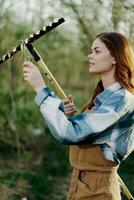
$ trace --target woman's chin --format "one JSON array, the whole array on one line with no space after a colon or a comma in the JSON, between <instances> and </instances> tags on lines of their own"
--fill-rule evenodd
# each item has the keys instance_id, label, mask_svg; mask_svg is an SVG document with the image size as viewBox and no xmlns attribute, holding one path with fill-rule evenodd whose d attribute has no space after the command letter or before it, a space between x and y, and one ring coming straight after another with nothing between
<instances>
[{"instance_id":1,"label":"woman's chin","mask_svg":"<svg viewBox=\"0 0 134 200\"><path fill-rule=\"evenodd\" d=\"M91 73L96 73L96 71L92 68L94 67L89 67L89 70L87 70Z\"/></svg>"}]
</instances>

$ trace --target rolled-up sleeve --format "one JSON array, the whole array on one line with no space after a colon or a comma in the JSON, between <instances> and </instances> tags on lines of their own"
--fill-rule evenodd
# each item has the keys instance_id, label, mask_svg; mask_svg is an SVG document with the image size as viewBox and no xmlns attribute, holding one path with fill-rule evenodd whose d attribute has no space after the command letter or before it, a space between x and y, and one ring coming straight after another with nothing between
<instances>
[{"instance_id":1,"label":"rolled-up sleeve","mask_svg":"<svg viewBox=\"0 0 134 200\"><path fill-rule=\"evenodd\" d=\"M49 96L51 96L56 99L61 99L59 97L55 95L55 93L51 88L47 87L44 88L38 92L38 93L35 98L36 105L37 104L40 108L41 103ZM61 109L64 113L64 103L62 100L59 107L60 111Z\"/></svg>"},{"instance_id":2,"label":"rolled-up sleeve","mask_svg":"<svg viewBox=\"0 0 134 200\"><path fill-rule=\"evenodd\" d=\"M63 101L55 95L52 91L48 90L48 88L44 88L40 93L38 93L35 99L36 102L39 107L42 114L50 131L55 138L62 143L67 144L73 144L77 143L86 139L90 140L89 139L99 134L103 134L103 131L110 127L111 126L119 120L125 113L126 112L124 104L124 98L121 96L116 96L111 97L110 101L103 102L103 104L96 109L95 112L86 112L75 115L73 117L67 118L62 108L63 108Z\"/></svg>"}]
</instances>

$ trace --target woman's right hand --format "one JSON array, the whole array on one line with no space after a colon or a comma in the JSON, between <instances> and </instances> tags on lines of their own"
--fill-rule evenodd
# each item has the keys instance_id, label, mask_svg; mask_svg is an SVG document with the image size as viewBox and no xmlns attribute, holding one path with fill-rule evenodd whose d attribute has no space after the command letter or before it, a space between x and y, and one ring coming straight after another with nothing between
<instances>
[{"instance_id":1,"label":"woman's right hand","mask_svg":"<svg viewBox=\"0 0 134 200\"><path fill-rule=\"evenodd\" d=\"M75 112L76 114L77 110L77 109L73 102L73 99L71 95L70 94L67 98L67 99L64 100L64 111L67 117L70 117L74 115Z\"/></svg>"}]
</instances>

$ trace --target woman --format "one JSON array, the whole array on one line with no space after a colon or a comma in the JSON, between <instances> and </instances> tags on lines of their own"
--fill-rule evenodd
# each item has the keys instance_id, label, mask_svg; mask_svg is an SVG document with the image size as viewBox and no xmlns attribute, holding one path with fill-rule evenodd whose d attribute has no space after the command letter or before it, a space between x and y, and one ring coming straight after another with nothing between
<instances>
[{"instance_id":1,"label":"woman","mask_svg":"<svg viewBox=\"0 0 134 200\"><path fill-rule=\"evenodd\" d=\"M67 199L72 200L119 200L121 199L117 173L118 165L132 152L134 145L134 129L133 122L134 100L134 85L133 81L134 77L134 53L127 39L122 34L115 32L105 32L96 36L95 41L94 39L89 57L90 64L89 71L90 73L100 75L100 80L95 88L92 100L88 102L83 108L80 114L74 115L76 111L76 107L71 96L63 101L57 97L51 88L47 87L39 71L36 66L29 62L25 62L23 70L24 78L33 88L37 93L35 100L51 132L56 139L62 143L70 145L70 162L73 168L71 183Z\"/></svg>"}]
</instances>

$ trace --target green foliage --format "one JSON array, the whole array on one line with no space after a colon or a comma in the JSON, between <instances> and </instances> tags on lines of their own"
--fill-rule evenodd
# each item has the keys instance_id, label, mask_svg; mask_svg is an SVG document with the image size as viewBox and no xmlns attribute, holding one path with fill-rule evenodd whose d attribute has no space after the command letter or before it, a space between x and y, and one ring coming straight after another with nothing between
<instances>
[{"instance_id":1,"label":"green foliage","mask_svg":"<svg viewBox=\"0 0 134 200\"><path fill-rule=\"evenodd\" d=\"M90 46L96 33L107 30L120 29L120 24L125 23L126 31L133 44L134 40L133 29L133 5L130 5L129 1L125 1L121 8L122 11L118 17L119 6L121 2L117 1L95 1L91 4L86 0L75 3L77 1L63 0L59 1L45 0L39 0L34 8L34 1L14 1L0 0L0 6L1 10L0 17L1 22L0 27L0 54L1 56L12 49L19 44L31 33L52 21L53 16L65 17L66 22L53 31L34 43L34 45L41 55L46 64L67 95L72 94L75 103L79 111L84 103L91 99L93 90L98 80L97 76L93 76L88 73L88 60L87 56L89 52ZM71 169L68 158L68 146L61 145L52 137L34 101L35 94L29 86L24 81L22 75L22 63L26 60L33 60L26 49L20 52L12 58L0 66L0 153L0 197L3 200L19 200L23 197L27 197L30 200L62 200L66 199L66 195L69 187ZM133 173L133 153L121 166L119 172L123 178L131 192L134 193L133 181L132 177ZM112 17L106 17L110 12ZM106 13L104 17L102 13Z\"/></svg>"}]
</instances>

